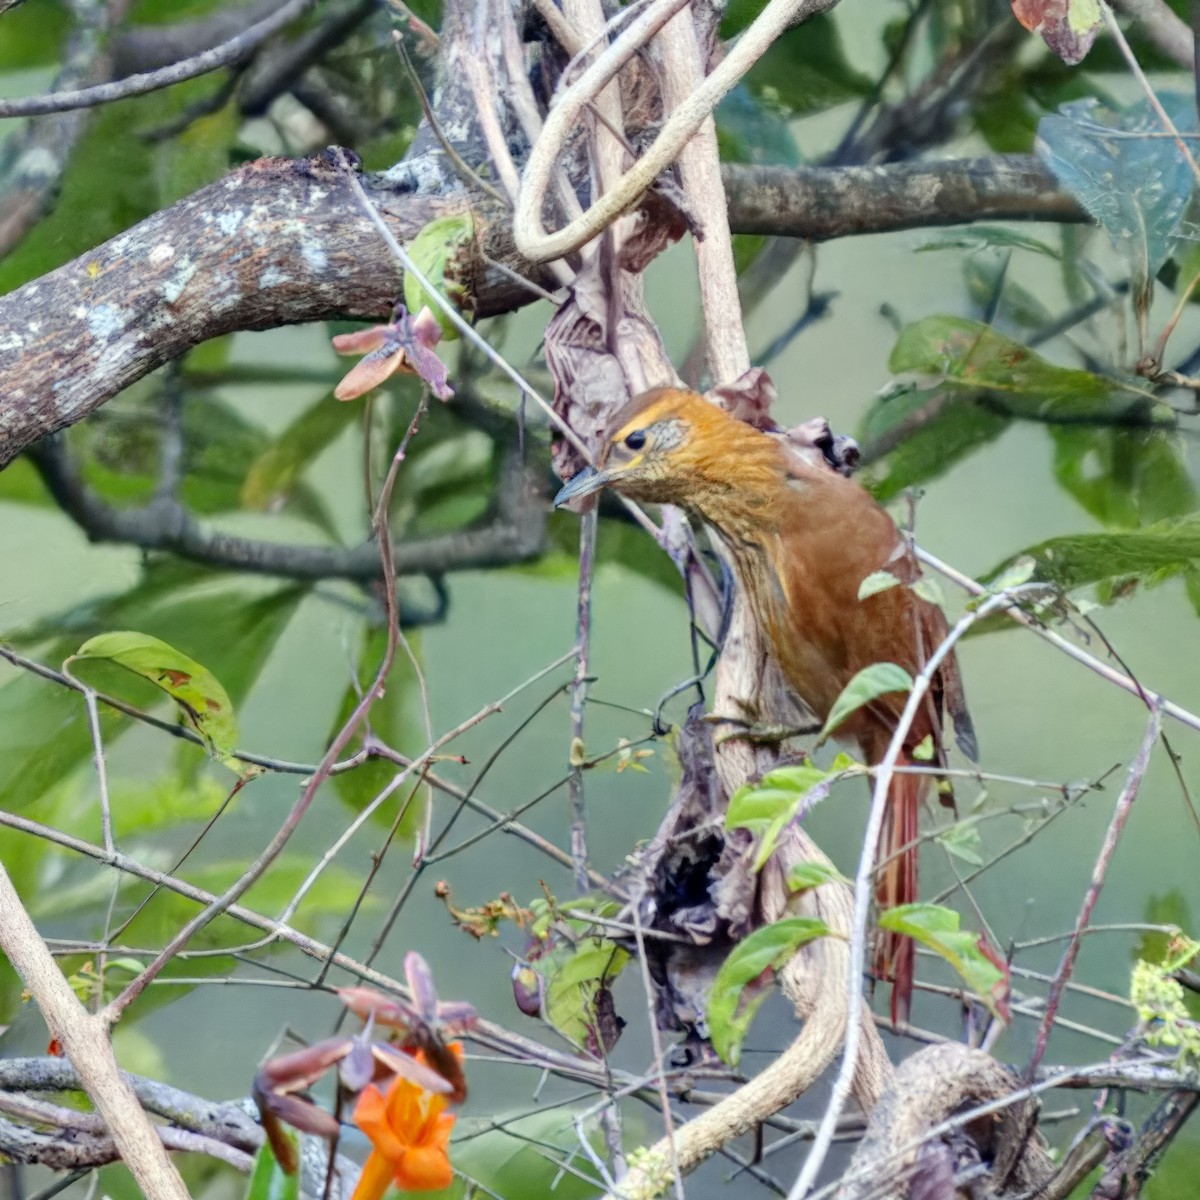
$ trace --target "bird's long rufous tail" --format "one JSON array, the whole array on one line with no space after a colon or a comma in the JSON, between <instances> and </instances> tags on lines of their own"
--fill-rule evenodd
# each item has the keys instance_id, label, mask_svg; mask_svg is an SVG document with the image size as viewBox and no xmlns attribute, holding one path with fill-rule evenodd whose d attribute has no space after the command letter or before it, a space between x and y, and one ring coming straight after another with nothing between
<instances>
[{"instance_id":1,"label":"bird's long rufous tail","mask_svg":"<svg viewBox=\"0 0 1200 1200\"><path fill-rule=\"evenodd\" d=\"M920 801L928 781L922 774L894 774L890 782L887 807L877 851L876 898L880 911L918 900L918 846ZM912 938L881 929L877 935L873 968L878 976L892 980L891 1013L893 1021L907 1021L913 988L915 947ZM908 767L916 764L907 754L902 754L896 765Z\"/></svg>"}]
</instances>

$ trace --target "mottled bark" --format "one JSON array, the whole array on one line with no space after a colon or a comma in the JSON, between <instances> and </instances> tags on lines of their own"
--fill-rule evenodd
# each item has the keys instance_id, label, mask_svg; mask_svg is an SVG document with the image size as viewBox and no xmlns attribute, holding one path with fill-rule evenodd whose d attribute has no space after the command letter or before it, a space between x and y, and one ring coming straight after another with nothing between
<instances>
[{"instance_id":1,"label":"mottled bark","mask_svg":"<svg viewBox=\"0 0 1200 1200\"><path fill-rule=\"evenodd\" d=\"M0 299L0 372L9 384L0 399L0 467L37 439L81 419L131 383L201 342L229 332L344 317L377 317L387 312L401 288L400 273L335 167L321 158L309 161L269 159L246 165L85 255ZM1082 215L1035 159L1017 157L864 168L726 168L725 175L733 231L774 233L816 239L983 219L1080 220ZM446 191L443 155L435 149L365 182L401 241L407 243L428 220L471 206L480 236L467 266L476 311L480 317L511 310L534 299L534 293L488 263L490 259L550 287L554 281L516 255L505 211L487 197Z\"/></svg>"},{"instance_id":2,"label":"mottled bark","mask_svg":"<svg viewBox=\"0 0 1200 1200\"><path fill-rule=\"evenodd\" d=\"M351 195L340 168L321 160L266 159L249 164L66 265L0 299L0 373L9 382L0 401L0 466L40 437L78 421L128 385L199 343L228 332L320 320L335 316L372 317L387 312L401 288L400 271ZM465 195L430 195L404 190L410 179L401 179L377 196L399 239L408 242L427 221L467 206ZM475 294L482 315L512 308L525 299L521 285L496 272L493 279L479 262ZM494 238L484 210L476 203L481 252L505 256L503 223Z\"/></svg>"},{"instance_id":3,"label":"mottled bark","mask_svg":"<svg viewBox=\"0 0 1200 1200\"><path fill-rule=\"evenodd\" d=\"M840 168L728 167L724 171L731 225L735 232L802 237L817 241L846 236L991 220L1028 220L1078 222L1089 219L1073 198L1060 189L1052 174L1033 156L1018 155Z\"/></svg>"}]
</instances>

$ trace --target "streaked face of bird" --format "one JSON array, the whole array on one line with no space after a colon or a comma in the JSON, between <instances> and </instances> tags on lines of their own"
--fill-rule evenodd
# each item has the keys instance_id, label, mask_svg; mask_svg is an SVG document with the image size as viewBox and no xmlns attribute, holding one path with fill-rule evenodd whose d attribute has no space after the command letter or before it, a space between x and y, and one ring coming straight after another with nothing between
<instances>
[{"instance_id":1,"label":"streaked face of bird","mask_svg":"<svg viewBox=\"0 0 1200 1200\"><path fill-rule=\"evenodd\" d=\"M611 486L632 499L662 504L676 504L705 516L709 498L727 495L734 483L758 460L766 460L774 470L778 454L770 438L725 413L695 393L676 389L657 389L630 400L614 417L596 468L584 468L555 497L556 506Z\"/></svg>"}]
</instances>

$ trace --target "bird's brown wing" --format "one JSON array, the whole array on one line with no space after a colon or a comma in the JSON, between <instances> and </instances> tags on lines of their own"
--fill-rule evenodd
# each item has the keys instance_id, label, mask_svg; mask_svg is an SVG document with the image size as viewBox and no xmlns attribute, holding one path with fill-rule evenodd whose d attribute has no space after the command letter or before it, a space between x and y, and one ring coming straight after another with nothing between
<instances>
[{"instance_id":1,"label":"bird's brown wing","mask_svg":"<svg viewBox=\"0 0 1200 1200\"><path fill-rule=\"evenodd\" d=\"M907 587L920 577L920 565L890 517L861 486L827 471L797 479L780 521L781 564L793 627L774 638L787 681L825 718L834 699L857 672L877 662L895 662L915 677L949 630L943 612ZM956 658L951 654L943 661L930 689L930 702L913 723L910 740L913 746L933 733L941 762L942 710L953 718L959 745L970 758L975 756L975 740ZM902 693L879 697L862 714L890 731L894 727L907 699ZM862 581L878 570L895 575L900 584L860 599ZM842 731L863 740L867 732L861 719Z\"/></svg>"}]
</instances>

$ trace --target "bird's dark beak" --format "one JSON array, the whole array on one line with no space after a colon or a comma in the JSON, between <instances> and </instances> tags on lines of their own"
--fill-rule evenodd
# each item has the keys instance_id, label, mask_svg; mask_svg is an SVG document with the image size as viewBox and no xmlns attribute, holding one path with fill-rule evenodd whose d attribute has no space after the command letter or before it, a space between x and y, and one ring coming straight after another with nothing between
<instances>
[{"instance_id":1,"label":"bird's dark beak","mask_svg":"<svg viewBox=\"0 0 1200 1200\"><path fill-rule=\"evenodd\" d=\"M598 470L591 466L586 466L561 488L554 500L554 507L558 508L572 501L592 494L600 490L610 482L610 476L608 472Z\"/></svg>"}]
</instances>

